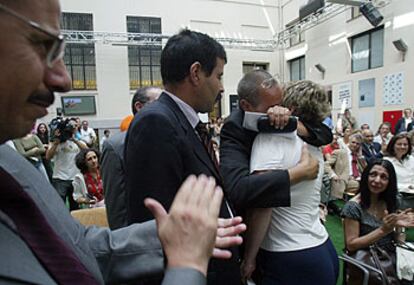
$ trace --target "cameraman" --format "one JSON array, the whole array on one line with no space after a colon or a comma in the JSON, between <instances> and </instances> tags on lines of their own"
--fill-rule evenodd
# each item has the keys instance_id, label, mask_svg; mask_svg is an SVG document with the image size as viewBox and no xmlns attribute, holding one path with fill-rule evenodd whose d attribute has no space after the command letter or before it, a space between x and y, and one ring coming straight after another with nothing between
<instances>
[{"instance_id":1,"label":"cameraman","mask_svg":"<svg viewBox=\"0 0 414 285\"><path fill-rule=\"evenodd\" d=\"M75 176L79 171L75 164L75 158L81 149L87 148L87 145L83 142L75 138L76 127L75 129L76 121L70 120L65 128L63 129L58 128L54 130L54 139L50 147L46 153L46 159L50 159L54 158L54 167L52 184L64 201L66 201L66 197L68 197L70 208L70 210L78 209L78 205L73 198L73 189L72 182Z\"/></svg>"}]
</instances>

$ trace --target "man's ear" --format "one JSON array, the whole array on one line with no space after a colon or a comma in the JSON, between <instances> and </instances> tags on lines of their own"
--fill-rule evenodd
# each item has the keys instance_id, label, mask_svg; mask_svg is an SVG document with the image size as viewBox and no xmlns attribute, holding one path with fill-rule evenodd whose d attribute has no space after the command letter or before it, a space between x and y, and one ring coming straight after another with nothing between
<instances>
[{"instance_id":1,"label":"man's ear","mask_svg":"<svg viewBox=\"0 0 414 285\"><path fill-rule=\"evenodd\" d=\"M200 81L200 73L202 72L201 65L198 61L196 62L194 62L190 67L190 72L189 76L190 82L194 83L192 84L198 85Z\"/></svg>"},{"instance_id":2,"label":"man's ear","mask_svg":"<svg viewBox=\"0 0 414 285\"><path fill-rule=\"evenodd\" d=\"M246 112L247 111L251 111L249 112L253 111L253 107L252 106L247 100L243 99L242 98L239 102L239 105L242 110Z\"/></svg>"}]
</instances>

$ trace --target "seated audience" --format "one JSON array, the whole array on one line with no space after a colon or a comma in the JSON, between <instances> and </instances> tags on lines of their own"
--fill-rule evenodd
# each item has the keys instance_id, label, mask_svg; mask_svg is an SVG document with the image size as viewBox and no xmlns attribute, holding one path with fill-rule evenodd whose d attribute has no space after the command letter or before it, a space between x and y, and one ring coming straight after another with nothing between
<instances>
[{"instance_id":1,"label":"seated audience","mask_svg":"<svg viewBox=\"0 0 414 285\"><path fill-rule=\"evenodd\" d=\"M375 137L374 136L374 141L380 144L381 144L381 150L384 154L386 151L386 149L389 142L393 135L392 136L391 129L391 124L388 122L383 122L379 127Z\"/></svg>"},{"instance_id":2,"label":"seated audience","mask_svg":"<svg viewBox=\"0 0 414 285\"><path fill-rule=\"evenodd\" d=\"M344 116L343 114L342 121L342 126L344 130L349 127L353 130L355 130L357 127L357 122L355 117L351 115L351 113L350 109L345 109Z\"/></svg>"},{"instance_id":3,"label":"seated audience","mask_svg":"<svg viewBox=\"0 0 414 285\"><path fill-rule=\"evenodd\" d=\"M343 133L342 131L343 136L338 138L338 144L340 149L346 149L348 145L350 140L350 136L352 135L353 131L353 129L349 126L343 128Z\"/></svg>"},{"instance_id":4,"label":"seated audience","mask_svg":"<svg viewBox=\"0 0 414 285\"><path fill-rule=\"evenodd\" d=\"M395 134L406 131L407 132L413 129L413 116L411 108L405 108L403 112L403 116L399 119L395 126Z\"/></svg>"},{"instance_id":5,"label":"seated audience","mask_svg":"<svg viewBox=\"0 0 414 285\"><path fill-rule=\"evenodd\" d=\"M360 249L367 249L371 245L375 244L383 249L393 256L395 262L395 247L393 243L398 237L401 227L414 227L414 218L412 214L407 211L398 214L396 213L397 205L396 199L397 189L397 177L393 166L389 161L381 159L373 159L363 172L360 184L360 193L351 200L347 202L343 209L342 215L344 222L345 246L351 255ZM362 284L362 279L359 272L352 273L350 272L349 279L347 284ZM369 284L373 284L371 279ZM398 283L388 283L390 284L399 284Z\"/></svg>"},{"instance_id":6,"label":"seated audience","mask_svg":"<svg viewBox=\"0 0 414 285\"><path fill-rule=\"evenodd\" d=\"M81 173L76 175L72 183L74 189L73 194L73 198L77 203L81 205L85 205L89 207L100 207L104 206L104 195L102 181L100 174L99 163L100 153L95 149L83 149L76 155L75 160L77 168L79 169Z\"/></svg>"},{"instance_id":7,"label":"seated audience","mask_svg":"<svg viewBox=\"0 0 414 285\"><path fill-rule=\"evenodd\" d=\"M367 130L371 129L370 128L369 124L365 123L361 125L360 130L362 131Z\"/></svg>"},{"instance_id":8,"label":"seated audience","mask_svg":"<svg viewBox=\"0 0 414 285\"><path fill-rule=\"evenodd\" d=\"M367 163L361 153L361 147L362 139L359 134L352 134L350 137L350 144L344 149L335 150L332 154L332 158L325 164L327 173L331 176L331 197L338 199L343 199L345 191L348 195L356 194L358 191L361 174Z\"/></svg>"},{"instance_id":9,"label":"seated audience","mask_svg":"<svg viewBox=\"0 0 414 285\"><path fill-rule=\"evenodd\" d=\"M263 278L262 285L278 284L283 285L304 284L335 285L338 274L339 266L336 252L330 240L327 232L319 218L319 208L323 169L323 158L320 148L309 145L309 152L319 160L318 178L291 186L291 207L284 207L252 209L248 211L248 231L246 237L246 247L242 269L242 276L249 279L255 266L256 256L260 248L259 257ZM295 132L286 134L270 133L259 133L254 140L250 164L251 172L255 175L260 175L264 172L292 167L299 162L304 142ZM302 122L322 122L324 117L330 112L330 107L328 97L322 87L310 81L298 81L285 86L282 105L293 111L292 115L298 116Z\"/></svg>"},{"instance_id":10,"label":"seated audience","mask_svg":"<svg viewBox=\"0 0 414 285\"><path fill-rule=\"evenodd\" d=\"M381 151L381 146L378 142L374 142L374 136L372 131L368 129L362 131L363 140L362 149L362 153L368 163L371 159L380 158L382 158L383 155Z\"/></svg>"},{"instance_id":11,"label":"seated audience","mask_svg":"<svg viewBox=\"0 0 414 285\"><path fill-rule=\"evenodd\" d=\"M17 151L29 161L33 165L48 179L47 173L42 161L42 157L45 153L45 147L37 136L30 133L23 137L18 139L14 139L13 142Z\"/></svg>"},{"instance_id":12,"label":"seated audience","mask_svg":"<svg viewBox=\"0 0 414 285\"><path fill-rule=\"evenodd\" d=\"M327 145L322 148L322 152L324 157L324 160L327 161L330 159L332 154L334 150L339 149L338 138L339 138L337 134L333 134L333 139L331 143Z\"/></svg>"}]
</instances>

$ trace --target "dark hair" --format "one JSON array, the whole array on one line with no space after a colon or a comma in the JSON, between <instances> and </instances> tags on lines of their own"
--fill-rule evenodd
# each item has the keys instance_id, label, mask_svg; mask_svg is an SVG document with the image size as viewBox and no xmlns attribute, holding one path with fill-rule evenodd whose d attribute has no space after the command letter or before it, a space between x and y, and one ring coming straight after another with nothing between
<instances>
[{"instance_id":1,"label":"dark hair","mask_svg":"<svg viewBox=\"0 0 414 285\"><path fill-rule=\"evenodd\" d=\"M369 174L371 170L375 165L379 165L383 167L387 170L389 178L387 187L383 192L379 194L379 200L385 201L388 213L392 213L395 212L397 207L397 179L394 167L390 161L382 159L372 159L364 170L361 176L360 186L361 200L361 204L362 208L368 209L371 203L370 198L370 193L368 182Z\"/></svg>"},{"instance_id":2,"label":"dark hair","mask_svg":"<svg viewBox=\"0 0 414 285\"><path fill-rule=\"evenodd\" d=\"M151 86L146 86L148 87L144 87L137 89L133 97L131 104L131 109L133 114L135 115L137 112L137 110L135 108L135 104L138 102L142 103L143 105L147 103L149 100L148 96L147 95L147 91L153 88L155 88Z\"/></svg>"},{"instance_id":3,"label":"dark hair","mask_svg":"<svg viewBox=\"0 0 414 285\"><path fill-rule=\"evenodd\" d=\"M379 135L380 133L380 129L383 127L381 126L387 125L389 128L391 132L392 127L391 123L387 122L384 122L380 124L376 133L376 135Z\"/></svg>"},{"instance_id":4,"label":"dark hair","mask_svg":"<svg viewBox=\"0 0 414 285\"><path fill-rule=\"evenodd\" d=\"M110 130L106 129L104 131L104 135L111 133L110 132Z\"/></svg>"},{"instance_id":5,"label":"dark hair","mask_svg":"<svg viewBox=\"0 0 414 285\"><path fill-rule=\"evenodd\" d=\"M206 76L210 76L217 63L217 58L221 58L227 63L227 59L225 51L222 45L208 35L186 29L184 29L177 34L169 38L161 54L161 72L163 84L172 84L180 82L189 74L191 65L196 62L200 62L201 69L205 72Z\"/></svg>"},{"instance_id":6,"label":"dark hair","mask_svg":"<svg viewBox=\"0 0 414 285\"><path fill-rule=\"evenodd\" d=\"M258 69L249 72L245 74L239 82L237 89L237 93L239 97L239 101L243 99L250 103L252 106L256 107L260 103L258 95L261 87L261 83L265 80L272 79L272 75L266 71L262 69ZM280 83L275 82L277 86Z\"/></svg>"},{"instance_id":7,"label":"dark hair","mask_svg":"<svg viewBox=\"0 0 414 285\"><path fill-rule=\"evenodd\" d=\"M95 153L99 162L100 158L100 153L97 149L93 148L89 148L85 149L81 149L79 153L76 155L75 159L75 163L77 167L81 172L83 174L89 171L86 163L86 157L87 153L92 152L90 151L95 152Z\"/></svg>"},{"instance_id":8,"label":"dark hair","mask_svg":"<svg viewBox=\"0 0 414 285\"><path fill-rule=\"evenodd\" d=\"M37 126L36 133L36 134L44 136L48 136L48 132L49 133L47 125L45 123L41 123ZM43 126L45 127L45 131L44 134L40 132L40 127Z\"/></svg>"},{"instance_id":9,"label":"dark hair","mask_svg":"<svg viewBox=\"0 0 414 285\"><path fill-rule=\"evenodd\" d=\"M405 138L408 142L408 150L406 154L402 156L401 160L403 160L405 159L411 154L412 150L411 140L409 138L407 133L406 132L402 132L392 137L387 146L387 147L386 151L389 156L391 156L395 157L396 155L394 148L395 144L396 144L397 140Z\"/></svg>"}]
</instances>

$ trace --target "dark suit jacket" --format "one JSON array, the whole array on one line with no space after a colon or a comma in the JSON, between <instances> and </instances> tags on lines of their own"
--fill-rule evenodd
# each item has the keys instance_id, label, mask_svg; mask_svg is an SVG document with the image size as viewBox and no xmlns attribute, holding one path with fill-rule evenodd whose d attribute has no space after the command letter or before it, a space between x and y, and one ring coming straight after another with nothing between
<instances>
[{"instance_id":1,"label":"dark suit jacket","mask_svg":"<svg viewBox=\"0 0 414 285\"><path fill-rule=\"evenodd\" d=\"M112 136L103 143L102 153L100 165L100 169L102 178L105 197L105 203L109 227L113 230L127 226L127 218L125 186L125 178L124 161L123 157L126 132L122 132Z\"/></svg>"},{"instance_id":2,"label":"dark suit jacket","mask_svg":"<svg viewBox=\"0 0 414 285\"><path fill-rule=\"evenodd\" d=\"M378 142L373 142L374 152L373 154L371 150L370 151L370 147L367 143L363 143L362 146L362 153L366 161L368 162L372 159L378 158L382 158L383 156L381 152L381 144L377 143Z\"/></svg>"},{"instance_id":3,"label":"dark suit jacket","mask_svg":"<svg viewBox=\"0 0 414 285\"><path fill-rule=\"evenodd\" d=\"M220 174L211 160L204 146L177 104L166 94L162 94L158 100L146 106L140 111L140 115L135 117L128 131L125 152L126 177L128 204L127 210L129 223L146 221L153 218L149 211L145 207L143 202L146 197L156 198L168 211L177 191L184 180L191 174L204 174L214 177L219 185L222 185ZM208 272L208 284L240 284L239 267L236 261L238 257L237 250L233 249L233 258L227 261L217 260L212 260ZM223 202L219 217L230 217L229 213Z\"/></svg>"},{"instance_id":4,"label":"dark suit jacket","mask_svg":"<svg viewBox=\"0 0 414 285\"><path fill-rule=\"evenodd\" d=\"M224 183L226 193L237 211L242 214L248 208L264 208L290 205L290 184L288 170L277 170L271 171L258 175L251 175L249 170L251 150L256 133L252 131L247 130L242 127L244 116L244 112L240 109L232 112L229 118L225 122L220 134L220 168ZM332 141L332 134L330 129L321 123L317 124L309 124L304 124L309 131L310 135L308 138L302 138L308 143L317 146L328 144Z\"/></svg>"}]
</instances>

